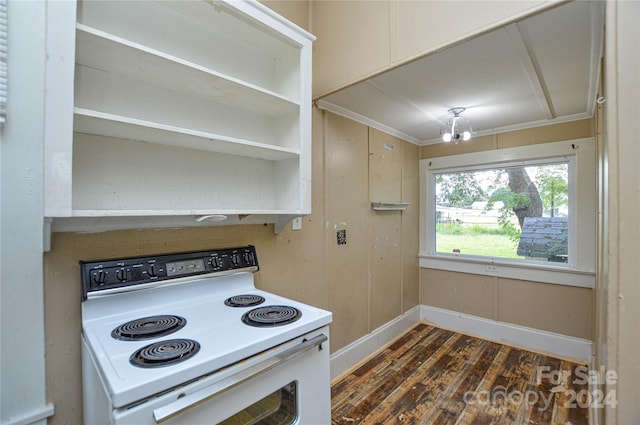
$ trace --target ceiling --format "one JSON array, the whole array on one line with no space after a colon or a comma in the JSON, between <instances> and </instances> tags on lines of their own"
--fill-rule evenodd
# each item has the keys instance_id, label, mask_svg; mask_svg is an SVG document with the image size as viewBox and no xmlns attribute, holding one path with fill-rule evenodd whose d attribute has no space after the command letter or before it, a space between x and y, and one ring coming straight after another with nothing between
<instances>
[{"instance_id":1,"label":"ceiling","mask_svg":"<svg viewBox=\"0 0 640 425\"><path fill-rule=\"evenodd\" d=\"M483 135L592 117L595 107L602 50L604 17L603 2L577 0L525 19L432 54L336 92L318 100L317 106L387 132L419 145L439 143L447 122L452 115L446 111L454 107L467 108L461 115L470 122L475 135Z\"/></svg>"}]
</instances>

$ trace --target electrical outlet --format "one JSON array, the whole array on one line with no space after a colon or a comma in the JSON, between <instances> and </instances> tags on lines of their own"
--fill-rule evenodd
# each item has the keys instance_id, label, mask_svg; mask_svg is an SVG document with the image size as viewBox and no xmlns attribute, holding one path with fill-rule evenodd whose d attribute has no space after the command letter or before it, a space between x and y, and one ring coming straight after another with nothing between
<instances>
[{"instance_id":1,"label":"electrical outlet","mask_svg":"<svg viewBox=\"0 0 640 425\"><path fill-rule=\"evenodd\" d=\"M292 220L292 230L301 230L302 228L302 217L297 217Z\"/></svg>"},{"instance_id":2,"label":"electrical outlet","mask_svg":"<svg viewBox=\"0 0 640 425\"><path fill-rule=\"evenodd\" d=\"M346 229L342 229L337 231L337 244L340 245L346 245L347 241L346 236Z\"/></svg>"}]
</instances>

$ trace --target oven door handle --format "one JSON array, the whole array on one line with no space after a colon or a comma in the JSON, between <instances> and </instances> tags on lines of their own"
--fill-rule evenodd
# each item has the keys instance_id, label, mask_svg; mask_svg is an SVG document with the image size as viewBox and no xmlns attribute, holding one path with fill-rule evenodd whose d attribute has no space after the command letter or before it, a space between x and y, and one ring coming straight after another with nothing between
<instances>
[{"instance_id":1,"label":"oven door handle","mask_svg":"<svg viewBox=\"0 0 640 425\"><path fill-rule=\"evenodd\" d=\"M285 350L259 363L241 371L207 387L184 396L165 406L153 410L153 416L156 423L161 423L226 391L246 381L264 373L287 361L292 359L309 350L317 346L322 349L321 344L327 341L328 337L323 334L320 334L295 346Z\"/></svg>"}]
</instances>

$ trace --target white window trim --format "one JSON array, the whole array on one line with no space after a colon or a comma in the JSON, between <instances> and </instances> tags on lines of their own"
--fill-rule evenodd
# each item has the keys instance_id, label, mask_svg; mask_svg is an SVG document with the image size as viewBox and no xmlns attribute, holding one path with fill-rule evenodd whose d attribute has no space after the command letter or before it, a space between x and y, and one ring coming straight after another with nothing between
<instances>
[{"instance_id":1,"label":"white window trim","mask_svg":"<svg viewBox=\"0 0 640 425\"><path fill-rule=\"evenodd\" d=\"M589 138L486 151L420 160L420 267L556 284L591 288L595 286L596 188L596 173L595 142L593 138ZM516 164L554 158L565 158L569 163L569 262L565 264L529 261L525 262L501 258L484 257L456 254L435 253L435 228L427 223L435 223L435 197L432 193L435 186L435 173L452 170L475 169L503 164Z\"/></svg>"}]
</instances>

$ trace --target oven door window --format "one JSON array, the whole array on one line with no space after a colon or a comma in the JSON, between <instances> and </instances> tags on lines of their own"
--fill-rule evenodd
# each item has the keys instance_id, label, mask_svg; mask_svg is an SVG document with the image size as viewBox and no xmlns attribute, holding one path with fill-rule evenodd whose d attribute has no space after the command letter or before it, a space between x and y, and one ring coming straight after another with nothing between
<instances>
[{"instance_id":1,"label":"oven door window","mask_svg":"<svg viewBox=\"0 0 640 425\"><path fill-rule=\"evenodd\" d=\"M288 384L220 423L224 425L251 425L255 424L268 425L286 425L293 424L298 417L297 406L297 384L295 381Z\"/></svg>"}]
</instances>

